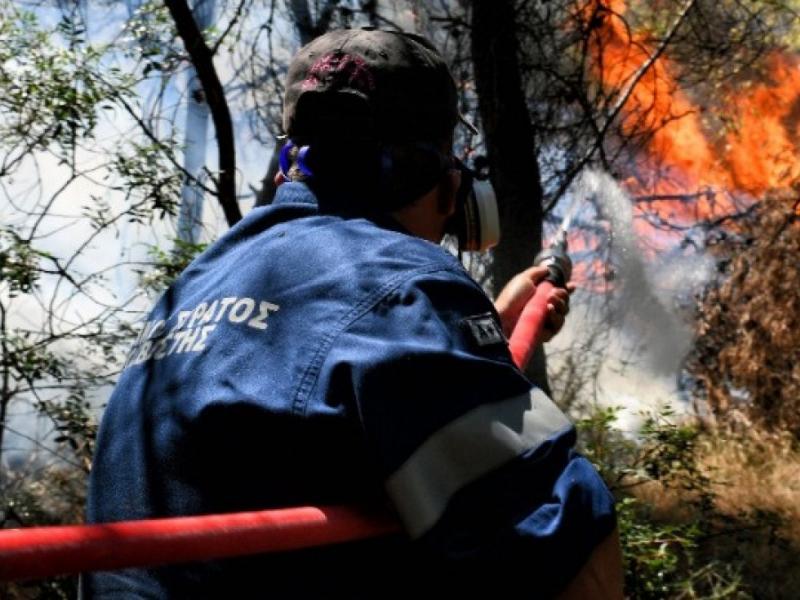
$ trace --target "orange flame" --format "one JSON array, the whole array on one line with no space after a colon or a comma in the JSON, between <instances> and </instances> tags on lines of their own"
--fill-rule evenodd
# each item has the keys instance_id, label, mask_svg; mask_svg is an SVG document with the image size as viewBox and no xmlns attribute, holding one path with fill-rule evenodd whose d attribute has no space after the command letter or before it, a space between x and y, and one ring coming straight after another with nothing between
<instances>
[{"instance_id":1,"label":"orange flame","mask_svg":"<svg viewBox=\"0 0 800 600\"><path fill-rule=\"evenodd\" d=\"M767 61L769 79L745 90L730 90L715 108L725 112L726 122L732 123L727 132L714 134L703 121L703 112L680 87L675 76L676 68L664 54L656 59L629 91L630 84L654 52L643 35L631 34L623 20L626 5L620 0L599 0L591 6L597 25L593 33L594 71L606 90L629 94L622 105L620 124L623 135L645 134L644 152L638 157L634 175L624 183L631 194L648 202L637 204L637 211L652 213L668 221L689 224L735 211L738 199L757 200L770 190L788 187L800 180L800 59L776 50Z\"/></svg>"},{"instance_id":2,"label":"orange flame","mask_svg":"<svg viewBox=\"0 0 800 600\"><path fill-rule=\"evenodd\" d=\"M800 60L796 57L775 51L767 61L769 80L758 85L738 95L732 93L729 100L736 103L736 126L726 137L726 161L732 174L735 187L758 198L771 189L787 188L800 179L800 79Z\"/></svg>"},{"instance_id":3,"label":"orange flame","mask_svg":"<svg viewBox=\"0 0 800 600\"><path fill-rule=\"evenodd\" d=\"M645 255L674 245L678 238L660 225L666 223L680 228L729 215L764 197L770 191L790 188L800 183L800 57L777 49L765 61L767 77L760 82L723 90L706 111L679 85L678 68L668 57L668 50L652 61L655 49L643 33L631 32L624 19L626 8L624 0L589 0L582 15L590 32L592 73L609 96L609 111L621 103L617 124L623 137L644 140L623 184L635 200L634 225ZM570 235L570 250L588 258L576 264L573 279L585 288L596 291L615 285L605 263L595 257L602 241L595 234Z\"/></svg>"}]
</instances>

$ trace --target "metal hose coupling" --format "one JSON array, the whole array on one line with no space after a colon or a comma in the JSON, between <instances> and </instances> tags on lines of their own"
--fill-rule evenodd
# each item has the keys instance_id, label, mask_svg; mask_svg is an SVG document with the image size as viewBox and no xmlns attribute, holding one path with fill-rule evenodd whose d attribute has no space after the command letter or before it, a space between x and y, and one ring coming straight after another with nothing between
<instances>
[{"instance_id":1,"label":"metal hose coupling","mask_svg":"<svg viewBox=\"0 0 800 600\"><path fill-rule=\"evenodd\" d=\"M567 253L567 231L561 230L552 244L547 248L541 251L535 258L534 264L547 266L548 274L545 279L551 282L558 287L565 287L571 276L572 270L572 263Z\"/></svg>"}]
</instances>

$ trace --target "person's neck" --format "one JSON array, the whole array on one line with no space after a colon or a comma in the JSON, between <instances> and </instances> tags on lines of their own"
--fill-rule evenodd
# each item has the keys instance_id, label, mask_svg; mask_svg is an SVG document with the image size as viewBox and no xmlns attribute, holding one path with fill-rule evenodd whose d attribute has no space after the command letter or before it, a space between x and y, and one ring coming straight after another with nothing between
<instances>
[{"instance_id":1,"label":"person's neck","mask_svg":"<svg viewBox=\"0 0 800 600\"><path fill-rule=\"evenodd\" d=\"M441 214L435 189L411 203L393 212L389 215L413 235L437 244L441 242L444 232L446 216Z\"/></svg>"}]
</instances>

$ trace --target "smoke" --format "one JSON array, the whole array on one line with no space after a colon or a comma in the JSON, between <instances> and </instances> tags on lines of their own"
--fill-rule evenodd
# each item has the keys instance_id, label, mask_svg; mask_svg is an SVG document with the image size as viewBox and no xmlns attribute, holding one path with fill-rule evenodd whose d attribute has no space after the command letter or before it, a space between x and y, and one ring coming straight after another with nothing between
<instances>
[{"instance_id":1,"label":"smoke","mask_svg":"<svg viewBox=\"0 0 800 600\"><path fill-rule=\"evenodd\" d=\"M679 262L668 255L661 259L657 257L646 262L633 227L633 207L630 199L612 177L602 172L588 170L584 173L578 182L576 192L581 198L594 198L601 216L611 222L610 238L612 262L616 276L612 312L612 324L624 334L633 351L639 348L642 366L660 376L675 374L691 343L691 331L688 325L676 312L676 302L681 283L687 273L687 264Z\"/></svg>"},{"instance_id":2,"label":"smoke","mask_svg":"<svg viewBox=\"0 0 800 600\"><path fill-rule=\"evenodd\" d=\"M607 340L603 345L603 366L598 375L598 400L604 404L623 405L635 423L637 412L654 408L659 404L668 403L680 408L678 382L682 362L691 347L693 335L690 319L691 302L695 292L709 277L713 262L699 253L690 253L673 240L674 249L655 253L645 248L634 227L634 208L630 198L616 181L604 171L586 170L576 181L571 191L577 203L585 207L592 204L602 220L609 224L606 245L614 278L601 309L595 301L598 291L588 290L576 295L573 310L561 345L574 343L599 328L608 330ZM585 208L576 215L574 227L581 227L581 212L587 213Z\"/></svg>"}]
</instances>

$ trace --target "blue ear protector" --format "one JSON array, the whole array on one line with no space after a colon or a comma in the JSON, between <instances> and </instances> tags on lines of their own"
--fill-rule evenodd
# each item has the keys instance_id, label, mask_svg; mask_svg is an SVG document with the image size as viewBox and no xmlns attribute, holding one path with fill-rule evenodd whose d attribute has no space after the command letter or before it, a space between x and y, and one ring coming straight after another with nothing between
<instances>
[{"instance_id":1,"label":"blue ear protector","mask_svg":"<svg viewBox=\"0 0 800 600\"><path fill-rule=\"evenodd\" d=\"M279 155L279 163L281 172L286 179L290 180L289 172L292 161L290 154L293 149L297 147L291 140L287 140ZM307 177L312 177L313 173L306 163L306 160L310 147L306 145L300 147L294 161L301 172Z\"/></svg>"}]
</instances>

